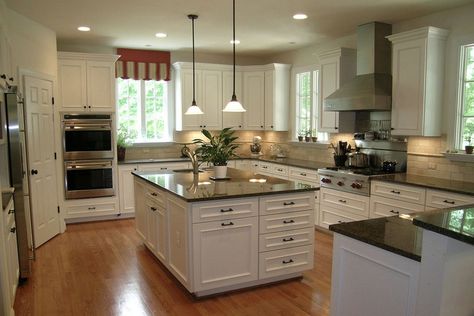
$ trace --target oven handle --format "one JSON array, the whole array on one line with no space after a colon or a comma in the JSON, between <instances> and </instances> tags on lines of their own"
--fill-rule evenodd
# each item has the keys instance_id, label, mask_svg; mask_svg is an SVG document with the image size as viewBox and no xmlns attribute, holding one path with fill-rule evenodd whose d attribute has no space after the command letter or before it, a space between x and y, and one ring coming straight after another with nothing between
<instances>
[{"instance_id":1,"label":"oven handle","mask_svg":"<svg viewBox=\"0 0 474 316\"><path fill-rule=\"evenodd\" d=\"M64 128L66 131L73 130L71 131L78 130L111 130L111 124L109 123L100 124L88 123L73 124L65 122L64 124Z\"/></svg>"},{"instance_id":2,"label":"oven handle","mask_svg":"<svg viewBox=\"0 0 474 316\"><path fill-rule=\"evenodd\" d=\"M110 162L89 162L73 163L70 162L66 163L66 170L88 169L99 169L112 168L112 163Z\"/></svg>"}]
</instances>

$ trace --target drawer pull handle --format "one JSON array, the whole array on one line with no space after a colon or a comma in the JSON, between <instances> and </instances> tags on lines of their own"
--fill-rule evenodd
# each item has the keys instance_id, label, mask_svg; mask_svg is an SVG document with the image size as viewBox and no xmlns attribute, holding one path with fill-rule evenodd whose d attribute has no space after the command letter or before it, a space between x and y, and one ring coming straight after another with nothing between
<instances>
[{"instance_id":1,"label":"drawer pull handle","mask_svg":"<svg viewBox=\"0 0 474 316\"><path fill-rule=\"evenodd\" d=\"M16 211L13 209L12 209L8 211L8 214L12 214Z\"/></svg>"},{"instance_id":2,"label":"drawer pull handle","mask_svg":"<svg viewBox=\"0 0 474 316\"><path fill-rule=\"evenodd\" d=\"M339 199L339 202L343 203L347 203L347 201L345 200Z\"/></svg>"},{"instance_id":3,"label":"drawer pull handle","mask_svg":"<svg viewBox=\"0 0 474 316\"><path fill-rule=\"evenodd\" d=\"M166 167L160 167L160 170L168 170L168 168Z\"/></svg>"},{"instance_id":4,"label":"drawer pull handle","mask_svg":"<svg viewBox=\"0 0 474 316\"><path fill-rule=\"evenodd\" d=\"M301 176L307 176L307 174L305 173L300 173Z\"/></svg>"},{"instance_id":5,"label":"drawer pull handle","mask_svg":"<svg viewBox=\"0 0 474 316\"><path fill-rule=\"evenodd\" d=\"M293 241L295 240L291 237L289 238L283 238L282 241L284 242L288 242Z\"/></svg>"},{"instance_id":6,"label":"drawer pull handle","mask_svg":"<svg viewBox=\"0 0 474 316\"><path fill-rule=\"evenodd\" d=\"M150 209L154 212L158 209L155 207L150 207Z\"/></svg>"},{"instance_id":7,"label":"drawer pull handle","mask_svg":"<svg viewBox=\"0 0 474 316\"><path fill-rule=\"evenodd\" d=\"M284 202L283 205L286 206L295 205L295 202L291 201L292 202Z\"/></svg>"},{"instance_id":8,"label":"drawer pull handle","mask_svg":"<svg viewBox=\"0 0 474 316\"><path fill-rule=\"evenodd\" d=\"M398 191L392 190L390 192L395 194L399 194L402 192Z\"/></svg>"},{"instance_id":9,"label":"drawer pull handle","mask_svg":"<svg viewBox=\"0 0 474 316\"><path fill-rule=\"evenodd\" d=\"M280 168L276 169L281 172L284 170Z\"/></svg>"},{"instance_id":10,"label":"drawer pull handle","mask_svg":"<svg viewBox=\"0 0 474 316\"><path fill-rule=\"evenodd\" d=\"M156 197L157 195L158 197L158 194L154 192L152 192L151 195Z\"/></svg>"},{"instance_id":11,"label":"drawer pull handle","mask_svg":"<svg viewBox=\"0 0 474 316\"><path fill-rule=\"evenodd\" d=\"M455 201L451 201L445 200L442 202L454 205L455 203Z\"/></svg>"},{"instance_id":12,"label":"drawer pull handle","mask_svg":"<svg viewBox=\"0 0 474 316\"><path fill-rule=\"evenodd\" d=\"M221 226L231 226L235 224L232 222L228 222L230 223L221 223Z\"/></svg>"},{"instance_id":13,"label":"drawer pull handle","mask_svg":"<svg viewBox=\"0 0 474 316\"><path fill-rule=\"evenodd\" d=\"M15 233L16 231L16 227L12 227L10 230L11 233Z\"/></svg>"},{"instance_id":14,"label":"drawer pull handle","mask_svg":"<svg viewBox=\"0 0 474 316\"><path fill-rule=\"evenodd\" d=\"M267 169L269 167L265 166L262 166L263 169Z\"/></svg>"},{"instance_id":15,"label":"drawer pull handle","mask_svg":"<svg viewBox=\"0 0 474 316\"><path fill-rule=\"evenodd\" d=\"M390 210L390 214L391 213L399 215L401 213L398 211Z\"/></svg>"},{"instance_id":16,"label":"drawer pull handle","mask_svg":"<svg viewBox=\"0 0 474 316\"><path fill-rule=\"evenodd\" d=\"M294 223L295 222L292 218L291 220L284 220L283 223L286 224Z\"/></svg>"},{"instance_id":17,"label":"drawer pull handle","mask_svg":"<svg viewBox=\"0 0 474 316\"><path fill-rule=\"evenodd\" d=\"M337 223L346 223L344 221L338 220Z\"/></svg>"},{"instance_id":18,"label":"drawer pull handle","mask_svg":"<svg viewBox=\"0 0 474 316\"><path fill-rule=\"evenodd\" d=\"M227 209L220 209L220 212L225 213L226 212L230 212L235 211L231 208Z\"/></svg>"},{"instance_id":19,"label":"drawer pull handle","mask_svg":"<svg viewBox=\"0 0 474 316\"><path fill-rule=\"evenodd\" d=\"M88 210L94 210L97 208L95 207L88 207Z\"/></svg>"},{"instance_id":20,"label":"drawer pull handle","mask_svg":"<svg viewBox=\"0 0 474 316\"><path fill-rule=\"evenodd\" d=\"M287 261L283 260L282 263L283 264L287 264L295 262L291 259Z\"/></svg>"}]
</instances>

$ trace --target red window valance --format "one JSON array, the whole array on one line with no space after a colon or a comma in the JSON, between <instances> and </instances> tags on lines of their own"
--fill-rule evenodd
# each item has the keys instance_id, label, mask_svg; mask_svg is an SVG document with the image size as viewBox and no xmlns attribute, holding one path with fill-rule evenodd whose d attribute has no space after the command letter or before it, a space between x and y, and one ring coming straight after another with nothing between
<instances>
[{"instance_id":1,"label":"red window valance","mask_svg":"<svg viewBox=\"0 0 474 316\"><path fill-rule=\"evenodd\" d=\"M118 48L116 53L121 56L116 63L116 78L142 80L161 80L170 81L170 52L162 51L142 50Z\"/></svg>"}]
</instances>

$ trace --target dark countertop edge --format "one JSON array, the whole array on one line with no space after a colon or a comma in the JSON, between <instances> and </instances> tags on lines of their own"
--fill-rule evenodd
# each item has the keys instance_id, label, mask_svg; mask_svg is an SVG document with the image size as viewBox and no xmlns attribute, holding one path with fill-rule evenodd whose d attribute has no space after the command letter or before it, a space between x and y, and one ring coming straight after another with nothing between
<instances>
[{"instance_id":1,"label":"dark countertop edge","mask_svg":"<svg viewBox=\"0 0 474 316\"><path fill-rule=\"evenodd\" d=\"M306 188L302 189L294 189L290 190L274 191L262 193L252 193L244 194L229 196L224 196L208 197L188 199L180 195L144 178L139 175L132 173L133 175L146 182L160 189L170 193L175 196L189 203L198 202L217 200L232 199L248 197L251 197L267 195L272 195L288 193L294 193L303 192L316 191L320 189L319 187Z\"/></svg>"},{"instance_id":2,"label":"dark countertop edge","mask_svg":"<svg viewBox=\"0 0 474 316\"><path fill-rule=\"evenodd\" d=\"M436 190L452 192L453 193L469 195L474 196L474 192L469 191L465 190L462 190L450 187L442 186L437 186L432 184L424 183L425 184L419 183L415 183L413 182L396 179L391 179L388 175L385 179L382 175L380 178L376 177L371 180L373 181L377 181L393 183L404 185L414 186ZM447 180L445 179L439 179L442 180ZM421 176L419 177L423 177L425 176Z\"/></svg>"},{"instance_id":3,"label":"dark countertop edge","mask_svg":"<svg viewBox=\"0 0 474 316\"><path fill-rule=\"evenodd\" d=\"M418 262L421 262L421 256L408 252L405 251L398 248L392 247L385 244L376 242L372 240L365 238L362 237L356 234L353 234L343 230L339 230L337 226L337 224L329 226L329 230L340 234L360 241L371 245L388 251L402 256Z\"/></svg>"},{"instance_id":4,"label":"dark countertop edge","mask_svg":"<svg viewBox=\"0 0 474 316\"><path fill-rule=\"evenodd\" d=\"M429 230L434 232L451 238L459 241L467 243L471 245L474 245L474 237L470 236L448 229L429 223L425 222L421 219L415 217L413 220L413 224L424 229Z\"/></svg>"}]
</instances>

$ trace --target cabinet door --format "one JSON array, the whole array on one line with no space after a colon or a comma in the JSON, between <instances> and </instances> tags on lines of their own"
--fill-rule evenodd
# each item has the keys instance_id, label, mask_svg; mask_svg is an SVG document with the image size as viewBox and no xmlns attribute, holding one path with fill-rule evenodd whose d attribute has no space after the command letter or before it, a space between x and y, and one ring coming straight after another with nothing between
<instances>
[{"instance_id":1,"label":"cabinet door","mask_svg":"<svg viewBox=\"0 0 474 316\"><path fill-rule=\"evenodd\" d=\"M144 197L145 195L145 189L143 184L135 180L134 184L135 202L135 218L136 230L141 239L144 241L146 240L147 229L146 222L146 205Z\"/></svg>"},{"instance_id":2,"label":"cabinet door","mask_svg":"<svg viewBox=\"0 0 474 316\"><path fill-rule=\"evenodd\" d=\"M200 130L202 127L202 115L186 115L184 114L192 103L193 97L193 75L192 70L188 69L180 70L181 91L182 123L182 130ZM196 71L195 76L195 99L198 106L203 110L202 98L201 97L202 76L201 71Z\"/></svg>"},{"instance_id":3,"label":"cabinet door","mask_svg":"<svg viewBox=\"0 0 474 316\"><path fill-rule=\"evenodd\" d=\"M265 71L265 75L264 104L264 116L265 130L274 130L274 115L278 114L274 112L274 101L275 103L274 96L274 71L272 70L270 71Z\"/></svg>"},{"instance_id":4,"label":"cabinet door","mask_svg":"<svg viewBox=\"0 0 474 316\"><path fill-rule=\"evenodd\" d=\"M78 60L59 60L58 67L59 92L60 94L60 107L68 111L81 111L86 110L87 106L86 67L86 62Z\"/></svg>"},{"instance_id":5,"label":"cabinet door","mask_svg":"<svg viewBox=\"0 0 474 316\"><path fill-rule=\"evenodd\" d=\"M340 68L339 58L333 58L322 62L320 70L320 79L319 83L320 89L320 101L318 123L318 131L323 132L338 133L338 118L339 114L338 112L326 111L324 109L324 99L334 92L339 88L339 66Z\"/></svg>"},{"instance_id":6,"label":"cabinet door","mask_svg":"<svg viewBox=\"0 0 474 316\"><path fill-rule=\"evenodd\" d=\"M201 74L202 78L202 108L204 113L201 124L205 128L209 130L218 130L222 129L222 71L217 71L203 70Z\"/></svg>"},{"instance_id":7,"label":"cabinet door","mask_svg":"<svg viewBox=\"0 0 474 316\"><path fill-rule=\"evenodd\" d=\"M119 165L118 168L119 193L120 211L122 214L127 213L134 213L135 209L134 192L134 187L133 183L134 181L134 177L131 173L137 170L137 165L130 165Z\"/></svg>"},{"instance_id":8,"label":"cabinet door","mask_svg":"<svg viewBox=\"0 0 474 316\"><path fill-rule=\"evenodd\" d=\"M249 217L251 218L236 219L195 224L193 226L193 239L194 276L195 292L251 281L258 279L258 217ZM235 255L238 248L238 256Z\"/></svg>"},{"instance_id":9,"label":"cabinet door","mask_svg":"<svg viewBox=\"0 0 474 316\"><path fill-rule=\"evenodd\" d=\"M243 74L244 92L244 101L243 105L246 110L244 114L244 128L247 130L264 130L264 103L265 75L263 71L253 71L251 72L246 72Z\"/></svg>"},{"instance_id":10,"label":"cabinet door","mask_svg":"<svg viewBox=\"0 0 474 316\"><path fill-rule=\"evenodd\" d=\"M403 214L408 214L416 212L420 212L424 211L425 206L423 205L401 201L400 200L390 199L378 196L370 196L370 218L374 218L390 216L397 216Z\"/></svg>"},{"instance_id":11,"label":"cabinet door","mask_svg":"<svg viewBox=\"0 0 474 316\"><path fill-rule=\"evenodd\" d=\"M393 46L392 64L393 74L393 93L391 118L392 122L392 135L423 135L423 112L425 75L425 58L426 50L424 40L420 39L421 40L399 43Z\"/></svg>"},{"instance_id":12,"label":"cabinet door","mask_svg":"<svg viewBox=\"0 0 474 316\"><path fill-rule=\"evenodd\" d=\"M109 62L89 61L87 63L87 107L92 111L102 111L111 112L115 110L115 92L114 63Z\"/></svg>"},{"instance_id":13,"label":"cabinet door","mask_svg":"<svg viewBox=\"0 0 474 316\"><path fill-rule=\"evenodd\" d=\"M156 254L157 245L156 247L157 241L157 236L158 230L157 232L158 222L158 216L156 215L158 211L158 205L154 201L150 199L146 199L145 202L146 206L145 207L146 211L145 216L146 220L145 243L152 253Z\"/></svg>"},{"instance_id":14,"label":"cabinet door","mask_svg":"<svg viewBox=\"0 0 474 316\"><path fill-rule=\"evenodd\" d=\"M158 258L163 264L166 264L167 256L167 237L168 233L167 228L167 223L166 208L158 204L154 200L150 199L146 199L147 207L147 230L146 243L149 248Z\"/></svg>"},{"instance_id":15,"label":"cabinet door","mask_svg":"<svg viewBox=\"0 0 474 316\"><path fill-rule=\"evenodd\" d=\"M8 269L9 277L9 290L11 297L11 301L14 302L16 290L18 285L19 275L18 249L17 245L16 225L14 220L9 227L6 243L8 247L7 251L9 252L8 257L9 265Z\"/></svg>"},{"instance_id":16,"label":"cabinet door","mask_svg":"<svg viewBox=\"0 0 474 316\"><path fill-rule=\"evenodd\" d=\"M233 127L233 129L238 130L243 129L244 125L244 114L242 113L223 112L223 127ZM225 106L231 99L233 91L233 71L223 71L223 95L222 106ZM235 87L237 99L241 102L243 102L242 85L242 72L236 72L235 79Z\"/></svg>"}]
</instances>

